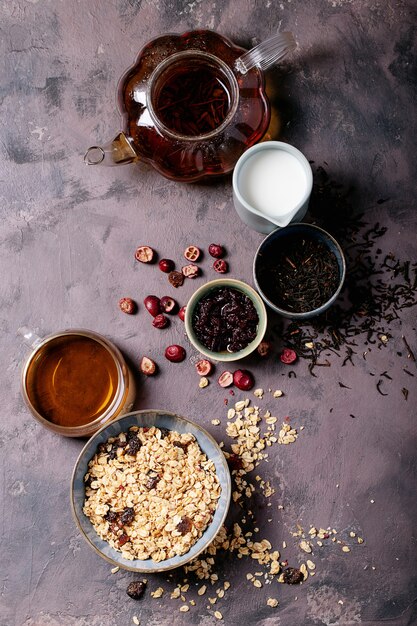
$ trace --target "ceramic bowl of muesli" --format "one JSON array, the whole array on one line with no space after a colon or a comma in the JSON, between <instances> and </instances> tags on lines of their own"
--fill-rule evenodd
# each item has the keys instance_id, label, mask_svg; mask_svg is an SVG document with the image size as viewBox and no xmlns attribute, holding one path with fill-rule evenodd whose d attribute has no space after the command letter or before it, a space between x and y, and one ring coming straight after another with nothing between
<instances>
[{"instance_id":1,"label":"ceramic bowl of muesli","mask_svg":"<svg viewBox=\"0 0 417 626\"><path fill-rule=\"evenodd\" d=\"M74 519L82 535L92 549L111 564L132 571L146 573L166 571L189 563L210 545L222 527L229 507L231 494L231 477L224 454L212 436L196 423L167 411L157 410L144 410L127 414L101 429L85 445L76 462L71 481L71 503Z\"/></svg>"},{"instance_id":2,"label":"ceramic bowl of muesli","mask_svg":"<svg viewBox=\"0 0 417 626\"><path fill-rule=\"evenodd\" d=\"M266 331L267 323L267 315L265 306L259 294L248 284L240 280L229 278L224 278L208 282L200 287L191 297L187 304L185 318L185 327L189 340L200 353L210 359L223 362L235 361L246 357L256 349L262 340Z\"/></svg>"}]
</instances>

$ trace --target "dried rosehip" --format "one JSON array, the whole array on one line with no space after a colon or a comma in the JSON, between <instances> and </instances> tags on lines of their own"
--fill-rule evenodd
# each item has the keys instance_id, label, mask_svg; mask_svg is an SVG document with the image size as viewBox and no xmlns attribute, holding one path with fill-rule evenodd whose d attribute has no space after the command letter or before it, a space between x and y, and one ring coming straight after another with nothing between
<instances>
[{"instance_id":1,"label":"dried rosehip","mask_svg":"<svg viewBox=\"0 0 417 626\"><path fill-rule=\"evenodd\" d=\"M146 582L144 581L132 581L128 586L126 592L132 599L137 600L141 599L143 597L146 587Z\"/></svg>"},{"instance_id":2,"label":"dried rosehip","mask_svg":"<svg viewBox=\"0 0 417 626\"><path fill-rule=\"evenodd\" d=\"M178 317L183 321L185 320L186 306L182 306L178 313Z\"/></svg>"},{"instance_id":3,"label":"dried rosehip","mask_svg":"<svg viewBox=\"0 0 417 626\"><path fill-rule=\"evenodd\" d=\"M294 584L298 584L304 581L304 575L300 570L296 568L289 567L283 570L282 575L284 583L293 585Z\"/></svg>"},{"instance_id":4,"label":"dried rosehip","mask_svg":"<svg viewBox=\"0 0 417 626\"><path fill-rule=\"evenodd\" d=\"M193 245L189 246L188 246L184 252L184 256L187 260L192 261L198 261L201 255L201 252L199 248Z\"/></svg>"},{"instance_id":5,"label":"dried rosehip","mask_svg":"<svg viewBox=\"0 0 417 626\"><path fill-rule=\"evenodd\" d=\"M215 258L218 259L223 257L225 253L224 249L221 245L217 244L210 244L208 250L210 255Z\"/></svg>"},{"instance_id":6,"label":"dried rosehip","mask_svg":"<svg viewBox=\"0 0 417 626\"><path fill-rule=\"evenodd\" d=\"M137 260L143 263L152 263L152 262L155 258L155 252L151 247L147 246L141 246L136 249L135 256L136 260Z\"/></svg>"},{"instance_id":7,"label":"dried rosehip","mask_svg":"<svg viewBox=\"0 0 417 626\"><path fill-rule=\"evenodd\" d=\"M257 349L258 354L262 357L266 357L270 354L272 349L272 345L271 342L265 341L261 341Z\"/></svg>"},{"instance_id":8,"label":"dried rosehip","mask_svg":"<svg viewBox=\"0 0 417 626\"><path fill-rule=\"evenodd\" d=\"M213 264L213 268L216 272L221 273L227 273L228 271L228 266L227 262L222 259L217 259Z\"/></svg>"},{"instance_id":9,"label":"dried rosehip","mask_svg":"<svg viewBox=\"0 0 417 626\"><path fill-rule=\"evenodd\" d=\"M233 375L233 381L236 387L241 390L246 391L250 390L253 387L255 382L253 376L249 371L245 370L236 370Z\"/></svg>"},{"instance_id":10,"label":"dried rosehip","mask_svg":"<svg viewBox=\"0 0 417 626\"><path fill-rule=\"evenodd\" d=\"M159 268L162 272L167 273L169 273L174 270L175 266L175 262L170 259L161 259L159 262Z\"/></svg>"},{"instance_id":11,"label":"dried rosehip","mask_svg":"<svg viewBox=\"0 0 417 626\"><path fill-rule=\"evenodd\" d=\"M227 462L231 470L235 470L237 471L243 468L243 462L242 458L238 455L234 453L230 453L227 459Z\"/></svg>"},{"instance_id":12,"label":"dried rosehip","mask_svg":"<svg viewBox=\"0 0 417 626\"><path fill-rule=\"evenodd\" d=\"M159 315L155 316L152 323L155 328L162 329L167 327L169 323L169 321L167 317L162 314L157 314Z\"/></svg>"},{"instance_id":13,"label":"dried rosehip","mask_svg":"<svg viewBox=\"0 0 417 626\"><path fill-rule=\"evenodd\" d=\"M153 295L148 295L144 300L144 304L149 313L154 317L161 313L160 299L157 296Z\"/></svg>"},{"instance_id":14,"label":"dried rosehip","mask_svg":"<svg viewBox=\"0 0 417 626\"><path fill-rule=\"evenodd\" d=\"M130 541L130 537L127 534L123 533L118 538L118 542L120 547L122 546L129 541Z\"/></svg>"},{"instance_id":15,"label":"dried rosehip","mask_svg":"<svg viewBox=\"0 0 417 626\"><path fill-rule=\"evenodd\" d=\"M184 348L181 346L174 344L175 345L168 346L165 351L165 356L169 361L174 362L180 362L184 360L186 356L186 352Z\"/></svg>"},{"instance_id":16,"label":"dried rosehip","mask_svg":"<svg viewBox=\"0 0 417 626\"><path fill-rule=\"evenodd\" d=\"M200 359L195 365L197 371L200 376L207 376L211 374L213 370L213 365L209 360L205 359Z\"/></svg>"},{"instance_id":17,"label":"dried rosehip","mask_svg":"<svg viewBox=\"0 0 417 626\"><path fill-rule=\"evenodd\" d=\"M197 277L200 273L200 269L197 265L193 264L188 264L190 265L183 266L182 269L182 273L185 277L190 278L192 279Z\"/></svg>"},{"instance_id":18,"label":"dried rosehip","mask_svg":"<svg viewBox=\"0 0 417 626\"><path fill-rule=\"evenodd\" d=\"M297 354L293 349L285 348L281 353L279 359L280 357L281 362L285 364L290 364L294 363L297 359Z\"/></svg>"},{"instance_id":19,"label":"dried rosehip","mask_svg":"<svg viewBox=\"0 0 417 626\"><path fill-rule=\"evenodd\" d=\"M151 359L148 357L144 356L141 360L140 365L140 371L147 376L152 376L156 374L157 370L157 366L155 362Z\"/></svg>"},{"instance_id":20,"label":"dried rosehip","mask_svg":"<svg viewBox=\"0 0 417 626\"><path fill-rule=\"evenodd\" d=\"M137 309L137 306L134 300L130 298L126 297L119 299L119 307L121 311L125 313L130 315L135 313Z\"/></svg>"},{"instance_id":21,"label":"dried rosehip","mask_svg":"<svg viewBox=\"0 0 417 626\"><path fill-rule=\"evenodd\" d=\"M184 276L181 272L175 271L171 271L168 276L168 279L172 286L176 288L183 285L184 281Z\"/></svg>"},{"instance_id":22,"label":"dried rosehip","mask_svg":"<svg viewBox=\"0 0 417 626\"><path fill-rule=\"evenodd\" d=\"M218 384L223 388L228 387L233 384L233 374L229 371L225 371L219 376L218 380Z\"/></svg>"},{"instance_id":23,"label":"dried rosehip","mask_svg":"<svg viewBox=\"0 0 417 626\"><path fill-rule=\"evenodd\" d=\"M160 305L162 309L165 313L171 314L175 314L178 308L178 305L176 301L172 298L168 296L163 296L160 300Z\"/></svg>"}]
</instances>

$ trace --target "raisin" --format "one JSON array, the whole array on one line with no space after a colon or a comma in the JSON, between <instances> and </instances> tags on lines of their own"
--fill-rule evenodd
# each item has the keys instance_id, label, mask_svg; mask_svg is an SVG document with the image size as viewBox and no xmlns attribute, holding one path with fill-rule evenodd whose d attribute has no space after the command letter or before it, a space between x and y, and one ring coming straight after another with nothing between
<instances>
[{"instance_id":1,"label":"raisin","mask_svg":"<svg viewBox=\"0 0 417 626\"><path fill-rule=\"evenodd\" d=\"M99 443L97 447L97 454L104 453L108 452L107 451L107 444L105 443Z\"/></svg>"},{"instance_id":2,"label":"raisin","mask_svg":"<svg viewBox=\"0 0 417 626\"><path fill-rule=\"evenodd\" d=\"M119 514L113 511L109 510L103 518L111 524L117 522L119 515Z\"/></svg>"},{"instance_id":3,"label":"raisin","mask_svg":"<svg viewBox=\"0 0 417 626\"><path fill-rule=\"evenodd\" d=\"M126 544L130 539L128 535L124 533L118 538L119 545L120 547Z\"/></svg>"},{"instance_id":4,"label":"raisin","mask_svg":"<svg viewBox=\"0 0 417 626\"><path fill-rule=\"evenodd\" d=\"M120 517L120 522L121 522L123 526L129 524L133 521L135 516L135 512L133 507L126 507L123 511Z\"/></svg>"},{"instance_id":5,"label":"raisin","mask_svg":"<svg viewBox=\"0 0 417 626\"><path fill-rule=\"evenodd\" d=\"M296 584L300 584L304 579L304 575L300 570L296 568L289 567L284 569L282 574L284 583L293 585Z\"/></svg>"},{"instance_id":6,"label":"raisin","mask_svg":"<svg viewBox=\"0 0 417 626\"><path fill-rule=\"evenodd\" d=\"M192 528L193 524L190 518L186 516L184 516L184 518L183 516L178 524L177 523L176 530L183 536L190 532Z\"/></svg>"},{"instance_id":7,"label":"raisin","mask_svg":"<svg viewBox=\"0 0 417 626\"><path fill-rule=\"evenodd\" d=\"M132 581L128 586L126 592L132 599L137 600L141 599L144 594L146 587L146 582L144 581Z\"/></svg>"},{"instance_id":8,"label":"raisin","mask_svg":"<svg viewBox=\"0 0 417 626\"><path fill-rule=\"evenodd\" d=\"M189 443L183 443L179 441L174 441L173 444L173 446L180 448L186 453L189 445Z\"/></svg>"},{"instance_id":9,"label":"raisin","mask_svg":"<svg viewBox=\"0 0 417 626\"><path fill-rule=\"evenodd\" d=\"M131 455L135 455L140 449L142 445L140 440L138 437L137 433L134 431L129 431L127 435L128 443L127 453Z\"/></svg>"},{"instance_id":10,"label":"raisin","mask_svg":"<svg viewBox=\"0 0 417 626\"><path fill-rule=\"evenodd\" d=\"M171 430L161 427L159 428L161 435L161 439L164 439L169 435L170 431Z\"/></svg>"},{"instance_id":11,"label":"raisin","mask_svg":"<svg viewBox=\"0 0 417 626\"><path fill-rule=\"evenodd\" d=\"M147 489L151 490L155 488L160 479L160 476L155 472L150 471L148 474L148 478L146 483L145 485Z\"/></svg>"}]
</instances>

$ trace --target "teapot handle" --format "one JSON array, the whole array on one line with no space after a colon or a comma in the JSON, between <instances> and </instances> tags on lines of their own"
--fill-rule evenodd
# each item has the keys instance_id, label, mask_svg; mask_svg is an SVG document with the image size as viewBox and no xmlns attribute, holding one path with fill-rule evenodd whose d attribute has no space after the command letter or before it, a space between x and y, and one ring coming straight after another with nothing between
<instances>
[{"instance_id":1,"label":"teapot handle","mask_svg":"<svg viewBox=\"0 0 417 626\"><path fill-rule=\"evenodd\" d=\"M26 326L21 326L16 332L16 334L21 336L25 345L33 349L39 345L44 339L36 334L33 330Z\"/></svg>"},{"instance_id":2,"label":"teapot handle","mask_svg":"<svg viewBox=\"0 0 417 626\"><path fill-rule=\"evenodd\" d=\"M137 161L139 156L128 137L121 131L112 141L108 142L102 146L93 146L89 147L84 155L84 162L88 165L97 165L101 164L109 166L121 165Z\"/></svg>"}]
</instances>

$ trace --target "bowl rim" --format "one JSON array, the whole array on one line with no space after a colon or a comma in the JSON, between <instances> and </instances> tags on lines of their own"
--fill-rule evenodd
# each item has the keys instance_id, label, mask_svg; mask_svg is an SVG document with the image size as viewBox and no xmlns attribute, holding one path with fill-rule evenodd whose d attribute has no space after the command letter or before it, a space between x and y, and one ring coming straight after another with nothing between
<instances>
[{"instance_id":1,"label":"bowl rim","mask_svg":"<svg viewBox=\"0 0 417 626\"><path fill-rule=\"evenodd\" d=\"M265 334L267 327L267 311L263 300L257 291L247 283L241 280L232 278L222 278L209 281L198 288L191 296L186 306L185 323L185 329L189 340L195 349L204 356L220 362L233 362L245 358L255 350L261 342ZM230 287L241 291L252 300L257 310L259 319L256 338L242 350L234 353L220 353L211 351L202 344L196 337L192 327L192 313L198 301L209 291L221 287Z\"/></svg>"},{"instance_id":2,"label":"bowl rim","mask_svg":"<svg viewBox=\"0 0 417 626\"><path fill-rule=\"evenodd\" d=\"M330 306L334 303L341 291L346 277L346 260L343 250L337 240L328 232L322 228L314 224L300 222L292 223L283 228L277 228L270 233L262 240L255 253L253 263L253 276L256 287L261 297L268 306L277 313L287 318L297 320L307 319L321 314ZM262 290L257 279L256 265L261 249L267 241L279 232L280 236L285 236L291 230L297 230L301 227L317 232L324 236L324 240L330 240L339 252L341 261L341 268L338 286L330 298L319 307L305 312L295 313L281 308L271 301Z\"/></svg>"},{"instance_id":3,"label":"bowl rim","mask_svg":"<svg viewBox=\"0 0 417 626\"><path fill-rule=\"evenodd\" d=\"M224 453L215 439L206 429L199 424L189 419L172 412L161 409L141 409L143 410L132 411L116 418L111 422L106 424L91 437L87 441L78 455L71 475L70 488L70 500L72 515L78 529L80 533L91 548L102 558L109 563L122 569L139 573L158 573L171 570L176 569L185 565L196 558L213 542L223 525L230 507L232 488L230 471ZM193 553L192 557L186 558L193 546L191 546L190 550L180 557L184 560L178 564L150 569L145 566L140 568L123 564L104 554L89 538L82 527L75 506L75 500L74 481L77 470L84 456L87 449L95 438L108 428L116 424L125 418L136 417L149 413L162 414L174 418L192 426L198 430L218 449L220 461L225 471L226 485L221 484L221 488L225 490L226 498L224 509L221 517L218 522L218 529L215 535L209 540L205 541L197 552ZM132 564L136 562L145 563L150 561L156 563L151 559L143 560L137 559L133 559ZM204 537L205 532L210 528L212 521L201 536ZM160 561L161 565L167 561Z\"/></svg>"}]
</instances>

